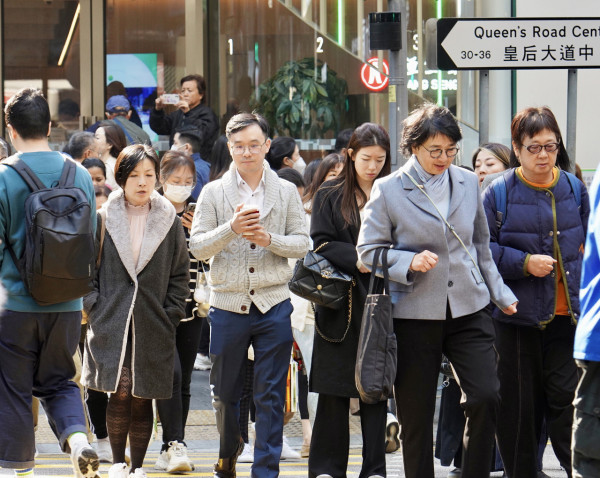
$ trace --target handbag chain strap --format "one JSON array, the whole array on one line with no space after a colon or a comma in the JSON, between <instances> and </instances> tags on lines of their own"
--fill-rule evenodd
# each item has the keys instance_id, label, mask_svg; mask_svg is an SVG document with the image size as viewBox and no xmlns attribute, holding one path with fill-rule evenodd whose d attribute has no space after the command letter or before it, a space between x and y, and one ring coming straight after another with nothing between
<instances>
[{"instance_id":1,"label":"handbag chain strap","mask_svg":"<svg viewBox=\"0 0 600 478\"><path fill-rule=\"evenodd\" d=\"M348 314L348 318L346 328L344 333L341 338L331 338L326 336L320 329L318 325L314 303L311 302L311 305L315 314L315 329L321 338L328 342L333 343L341 343L346 337L349 330L351 324L352 310L352 298L353 288L355 285L355 280L353 277L351 286L350 286L348 298L349 298ZM330 242L325 242L315 249L313 252L317 252Z\"/></svg>"},{"instance_id":2,"label":"handbag chain strap","mask_svg":"<svg viewBox=\"0 0 600 478\"><path fill-rule=\"evenodd\" d=\"M426 192L424 186L418 183L408 172L404 171L404 174L406 174L417 188L421 190L426 197L427 197L434 207L442 220L453 234L457 238L461 245L468 254L480 277L483 282L485 282L478 265L467 248L464 243L455 230L454 226L450 225L446 219L442 214L433 200Z\"/></svg>"}]
</instances>

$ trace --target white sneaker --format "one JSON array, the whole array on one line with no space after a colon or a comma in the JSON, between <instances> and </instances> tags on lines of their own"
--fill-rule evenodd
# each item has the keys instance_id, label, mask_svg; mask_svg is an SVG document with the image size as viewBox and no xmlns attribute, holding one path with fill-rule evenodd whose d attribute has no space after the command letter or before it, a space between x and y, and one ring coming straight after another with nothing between
<instances>
[{"instance_id":1,"label":"white sneaker","mask_svg":"<svg viewBox=\"0 0 600 478\"><path fill-rule=\"evenodd\" d=\"M253 446L248 443L245 443L244 446L242 453L240 455L237 460L238 463L253 463L254 459L254 450Z\"/></svg>"},{"instance_id":2,"label":"white sneaker","mask_svg":"<svg viewBox=\"0 0 600 478\"><path fill-rule=\"evenodd\" d=\"M209 357L202 354L198 353L195 360L194 365L194 370L201 370L205 371L211 369L212 365L211 361Z\"/></svg>"},{"instance_id":3,"label":"white sneaker","mask_svg":"<svg viewBox=\"0 0 600 478\"><path fill-rule=\"evenodd\" d=\"M102 439L98 439L96 445L96 450L98 458L101 463L112 463L113 459L112 455L112 451L108 437Z\"/></svg>"},{"instance_id":4,"label":"white sneaker","mask_svg":"<svg viewBox=\"0 0 600 478\"><path fill-rule=\"evenodd\" d=\"M385 445L385 449L386 453L392 453L396 451L400 448L399 431L399 422L393 414L388 412L387 415L386 428Z\"/></svg>"},{"instance_id":5,"label":"white sneaker","mask_svg":"<svg viewBox=\"0 0 600 478\"><path fill-rule=\"evenodd\" d=\"M188 457L187 454L187 447L182 443L175 441L171 441L167 450L168 464L165 470L169 473L173 473L190 472L194 470L194 465Z\"/></svg>"},{"instance_id":6,"label":"white sneaker","mask_svg":"<svg viewBox=\"0 0 600 478\"><path fill-rule=\"evenodd\" d=\"M135 470L136 471L129 474L129 478L147 478L147 476L145 472L142 468L138 468Z\"/></svg>"},{"instance_id":7,"label":"white sneaker","mask_svg":"<svg viewBox=\"0 0 600 478\"><path fill-rule=\"evenodd\" d=\"M165 471L166 471L169 463L169 458L166 450L162 451L161 451L154 466L154 470Z\"/></svg>"},{"instance_id":8,"label":"white sneaker","mask_svg":"<svg viewBox=\"0 0 600 478\"><path fill-rule=\"evenodd\" d=\"M295 460L296 459L300 459L301 457L300 453L299 453L291 448L287 441L286 437L284 435L283 437L282 446L282 450L280 459L282 460L291 459Z\"/></svg>"},{"instance_id":9,"label":"white sneaker","mask_svg":"<svg viewBox=\"0 0 600 478\"><path fill-rule=\"evenodd\" d=\"M99 461L97 453L87 441L76 444L71 445L71 460L76 478L95 478L99 476L97 472L99 468Z\"/></svg>"},{"instance_id":10,"label":"white sneaker","mask_svg":"<svg viewBox=\"0 0 600 478\"><path fill-rule=\"evenodd\" d=\"M111 466L108 471L108 478L129 478L129 472L128 467L126 463L118 463Z\"/></svg>"}]
</instances>

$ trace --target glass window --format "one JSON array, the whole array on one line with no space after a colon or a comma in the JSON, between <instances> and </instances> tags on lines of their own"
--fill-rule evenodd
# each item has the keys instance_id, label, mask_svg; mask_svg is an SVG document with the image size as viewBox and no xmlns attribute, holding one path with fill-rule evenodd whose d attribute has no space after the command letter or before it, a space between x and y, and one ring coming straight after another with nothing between
<instances>
[{"instance_id":1,"label":"glass window","mask_svg":"<svg viewBox=\"0 0 600 478\"><path fill-rule=\"evenodd\" d=\"M79 22L79 2L75 0L65 0L50 4L36 0L21 0L17 2L4 2L4 25L2 25L4 64L4 103L22 87L36 87L42 89L49 103L53 122L50 139L51 148L58 150L64 147L71 133L79 128L80 104Z\"/></svg>"}]
</instances>

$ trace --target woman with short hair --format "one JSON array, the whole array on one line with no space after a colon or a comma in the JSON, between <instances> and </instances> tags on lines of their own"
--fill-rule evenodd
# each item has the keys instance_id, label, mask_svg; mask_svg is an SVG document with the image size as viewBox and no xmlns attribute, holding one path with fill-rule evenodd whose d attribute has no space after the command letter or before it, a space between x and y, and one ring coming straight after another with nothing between
<instances>
[{"instance_id":1,"label":"woman with short hair","mask_svg":"<svg viewBox=\"0 0 600 478\"><path fill-rule=\"evenodd\" d=\"M462 137L459 125L447 108L427 104L416 110L405 120L401 143L403 151L411 157L401 169L375 183L361 228L357 247L361 261L371 268L376 249L389 246L388 261L394 323L398 351L395 396L401 431L405 474L406 478L434 478L432 426L442 352L450 359L463 393L463 406L467 420L465 427L462 478L489 477L495 426L495 409L498 404L498 382L495 372L494 330L486 307L491 300L509 315L516 311L516 297L503 283L493 261L489 247L489 235L476 175L451 163L459 152L458 143Z\"/></svg>"}]
</instances>

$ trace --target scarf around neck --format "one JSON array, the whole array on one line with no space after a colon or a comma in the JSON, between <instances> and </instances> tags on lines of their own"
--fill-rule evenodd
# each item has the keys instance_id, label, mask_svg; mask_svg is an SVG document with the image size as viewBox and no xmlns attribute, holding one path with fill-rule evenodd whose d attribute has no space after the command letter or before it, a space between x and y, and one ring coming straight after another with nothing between
<instances>
[{"instance_id":1,"label":"scarf around neck","mask_svg":"<svg viewBox=\"0 0 600 478\"><path fill-rule=\"evenodd\" d=\"M448 168L443 173L435 175L426 172L415 155L412 155L410 159L417 174L424 185L426 191L436 203L442 212L447 216L447 211L449 207L450 195L450 185Z\"/></svg>"}]
</instances>

